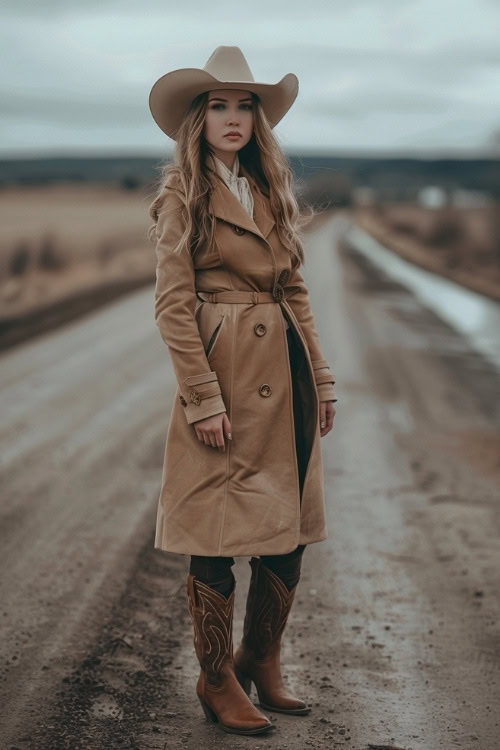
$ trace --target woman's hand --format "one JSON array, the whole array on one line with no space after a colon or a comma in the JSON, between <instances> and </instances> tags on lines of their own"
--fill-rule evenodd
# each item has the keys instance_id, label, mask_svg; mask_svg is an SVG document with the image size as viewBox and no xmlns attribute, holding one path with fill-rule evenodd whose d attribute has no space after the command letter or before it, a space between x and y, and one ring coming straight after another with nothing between
<instances>
[{"instance_id":1,"label":"woman's hand","mask_svg":"<svg viewBox=\"0 0 500 750\"><path fill-rule=\"evenodd\" d=\"M331 401L320 401L320 433L321 437L325 436L332 428L335 415L336 411L334 406L334 402L330 400Z\"/></svg>"},{"instance_id":2,"label":"woman's hand","mask_svg":"<svg viewBox=\"0 0 500 750\"><path fill-rule=\"evenodd\" d=\"M225 436L232 440L231 431L231 425L226 412L193 422L198 439L208 445L217 449L222 452L225 452ZM332 401L322 401L320 404L320 433L321 437L325 436L332 428L336 411Z\"/></svg>"},{"instance_id":3,"label":"woman's hand","mask_svg":"<svg viewBox=\"0 0 500 750\"><path fill-rule=\"evenodd\" d=\"M225 442L224 438L225 434L229 439L232 439L231 432L231 425L226 413L223 412L204 419L198 420L193 423L198 439L208 445L218 449L221 452L225 452Z\"/></svg>"}]
</instances>

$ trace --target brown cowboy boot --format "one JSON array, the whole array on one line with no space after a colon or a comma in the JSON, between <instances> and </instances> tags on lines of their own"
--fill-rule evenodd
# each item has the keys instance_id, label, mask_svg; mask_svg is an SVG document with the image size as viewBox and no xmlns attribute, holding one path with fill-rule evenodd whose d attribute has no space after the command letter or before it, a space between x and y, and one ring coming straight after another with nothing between
<instances>
[{"instance_id":1,"label":"brown cowboy boot","mask_svg":"<svg viewBox=\"0 0 500 750\"><path fill-rule=\"evenodd\" d=\"M234 671L232 630L235 588L235 580L233 574L233 589L228 599L189 573L187 583L188 605L194 629L194 646L201 669L196 687L196 691L207 720L220 724L221 728L227 732L248 735L259 734L275 728L274 724L254 705L237 680Z\"/></svg>"},{"instance_id":2,"label":"brown cowboy boot","mask_svg":"<svg viewBox=\"0 0 500 750\"><path fill-rule=\"evenodd\" d=\"M283 684L280 666L280 652L281 638L295 595L297 584L290 590L278 576L263 564L259 558L253 557L250 561L252 572L247 601L243 638L234 655L234 663L235 673L246 693L250 695L251 683L255 684L259 699L259 703L264 709L290 714L307 714L312 710L304 701L292 695Z\"/></svg>"}]
</instances>

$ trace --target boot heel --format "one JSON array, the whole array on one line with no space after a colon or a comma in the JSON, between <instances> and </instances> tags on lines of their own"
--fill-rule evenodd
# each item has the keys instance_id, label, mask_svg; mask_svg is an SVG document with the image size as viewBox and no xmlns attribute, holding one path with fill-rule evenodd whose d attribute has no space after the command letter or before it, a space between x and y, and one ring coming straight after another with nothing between
<instances>
[{"instance_id":1,"label":"boot heel","mask_svg":"<svg viewBox=\"0 0 500 750\"><path fill-rule=\"evenodd\" d=\"M243 689L247 695L250 695L252 682L251 678L244 673L237 667L234 668L236 678Z\"/></svg>"},{"instance_id":2,"label":"boot heel","mask_svg":"<svg viewBox=\"0 0 500 750\"><path fill-rule=\"evenodd\" d=\"M201 705L207 721L214 723L218 723L218 719L216 714L200 696L198 696Z\"/></svg>"}]
</instances>

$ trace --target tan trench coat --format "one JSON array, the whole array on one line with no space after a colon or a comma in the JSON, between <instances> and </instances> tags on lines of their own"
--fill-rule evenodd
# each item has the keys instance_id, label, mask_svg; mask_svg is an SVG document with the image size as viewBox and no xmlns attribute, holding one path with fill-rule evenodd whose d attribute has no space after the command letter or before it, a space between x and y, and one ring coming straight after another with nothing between
<instances>
[{"instance_id":1,"label":"tan trench coat","mask_svg":"<svg viewBox=\"0 0 500 750\"><path fill-rule=\"evenodd\" d=\"M165 189L157 226L155 319L172 360L178 385L168 427L156 527L155 548L177 553L218 556L243 556L287 553L300 544L319 542L327 537L319 421L319 400L335 400L334 378L320 348L304 278L280 241L268 199L242 165L240 172L248 178L255 201L253 221L221 178L211 173L213 187L209 209L216 217L217 250L196 253L194 260L185 249L179 256L171 252L183 232L182 203L175 180ZM295 329L304 348L307 365L301 371L301 394L310 456L300 498L294 430L292 390L285 318ZM231 424L233 440L226 439L225 453L198 440L193 421L226 411ZM236 303L226 295L224 301L212 301L200 292L246 291Z\"/></svg>"}]
</instances>

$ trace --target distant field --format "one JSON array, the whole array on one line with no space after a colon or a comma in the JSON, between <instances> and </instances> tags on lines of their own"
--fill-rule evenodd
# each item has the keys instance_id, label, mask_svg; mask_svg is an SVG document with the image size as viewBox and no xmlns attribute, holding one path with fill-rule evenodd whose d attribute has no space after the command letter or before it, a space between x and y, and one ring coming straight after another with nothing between
<instances>
[{"instance_id":1,"label":"distant field","mask_svg":"<svg viewBox=\"0 0 500 750\"><path fill-rule=\"evenodd\" d=\"M152 222L148 213L148 207L154 196L140 191L127 191L114 187L86 184L81 185L70 184L44 187L9 188L0 191L0 316L5 317L37 306L70 293L76 288L112 279L150 273L153 280L155 263L154 244L147 239L147 231Z\"/></svg>"},{"instance_id":2,"label":"distant field","mask_svg":"<svg viewBox=\"0 0 500 750\"><path fill-rule=\"evenodd\" d=\"M72 185L41 188L9 189L0 191L0 261L3 269L5 260L20 242L27 242L35 256L45 234L52 234L59 251L70 260L85 260L91 255L98 257L106 243L124 248L143 246L147 228L151 222L148 215L149 198L138 191L129 192L112 187L108 188L98 185Z\"/></svg>"}]
</instances>

